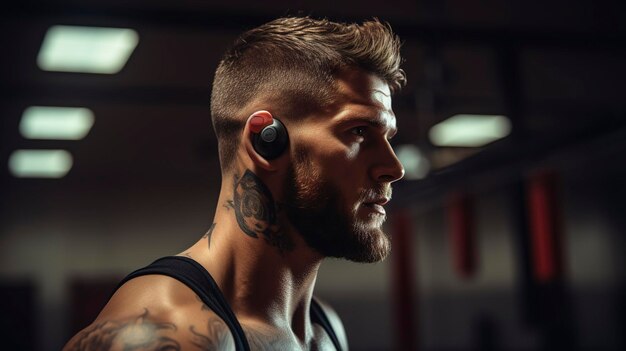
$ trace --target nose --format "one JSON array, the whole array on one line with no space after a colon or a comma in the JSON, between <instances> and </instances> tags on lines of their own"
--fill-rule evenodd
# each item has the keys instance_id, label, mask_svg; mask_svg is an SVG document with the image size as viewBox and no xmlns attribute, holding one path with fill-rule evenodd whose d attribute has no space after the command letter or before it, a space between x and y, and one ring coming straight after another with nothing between
<instances>
[{"instance_id":1,"label":"nose","mask_svg":"<svg viewBox=\"0 0 626 351\"><path fill-rule=\"evenodd\" d=\"M381 152L377 156L376 161L371 169L373 179L380 183L388 182L389 183L394 182L400 179L404 176L405 172L404 168L392 148L388 141L386 141L385 146L381 148Z\"/></svg>"}]
</instances>

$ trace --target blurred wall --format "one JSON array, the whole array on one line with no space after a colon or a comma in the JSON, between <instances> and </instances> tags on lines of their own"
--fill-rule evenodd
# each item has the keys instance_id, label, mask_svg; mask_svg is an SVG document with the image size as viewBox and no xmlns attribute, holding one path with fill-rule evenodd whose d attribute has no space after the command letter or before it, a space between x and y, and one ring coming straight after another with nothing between
<instances>
[{"instance_id":1,"label":"blurred wall","mask_svg":"<svg viewBox=\"0 0 626 351\"><path fill-rule=\"evenodd\" d=\"M37 318L39 325L33 334L38 336L42 350L59 350L69 336L70 330L70 283L77 278L96 281L100 278L109 280L121 278L133 270L148 264L158 257L178 253L200 238L210 225L213 215L213 203L217 197L215 184L166 184L123 187L114 185L70 191L53 183L38 183L27 191L13 196L8 202L10 206L3 219L3 234L0 238L0 276L4 279L24 278L33 281L36 291Z\"/></svg>"},{"instance_id":2,"label":"blurred wall","mask_svg":"<svg viewBox=\"0 0 626 351\"><path fill-rule=\"evenodd\" d=\"M453 266L450 236L450 222L446 212L446 197L436 197L429 203L416 199L414 210L415 230L415 268L418 276L417 311L419 318L418 338L423 350L547 350L545 330L527 319L528 309L540 309L540 306L525 305L518 239L516 233L514 183L499 180L494 184L484 183L474 186L480 189L471 191L475 205L478 266L475 275L469 279L459 276ZM595 141L604 145L599 150L589 147L578 148L557 155L543 165L556 171L560 180L558 195L563 215L563 250L565 298L571 301L571 315L555 316L564 324L571 323L573 328L571 336L575 349L590 350L619 350L625 345L624 292L625 281L624 237L625 227L623 198L626 194L626 171L621 162L615 162L626 149L626 139L622 139L617 144L609 138Z\"/></svg>"}]
</instances>

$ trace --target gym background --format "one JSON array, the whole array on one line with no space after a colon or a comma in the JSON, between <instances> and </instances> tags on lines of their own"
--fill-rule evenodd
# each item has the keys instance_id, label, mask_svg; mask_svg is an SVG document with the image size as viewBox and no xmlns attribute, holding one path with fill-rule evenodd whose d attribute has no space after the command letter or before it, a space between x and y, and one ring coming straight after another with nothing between
<instances>
[{"instance_id":1,"label":"gym background","mask_svg":"<svg viewBox=\"0 0 626 351\"><path fill-rule=\"evenodd\" d=\"M333 260L323 263L315 293L333 304L344 320L352 350L622 350L626 345L625 257L626 137L626 9L622 1L453 0L385 1L289 1L45 0L4 1L0 15L2 54L0 93L1 128L0 175L0 349L57 351L71 335L91 321L119 278L163 255L179 252L209 229L218 193L219 175L216 145L209 118L210 85L219 57L240 32L285 14L308 14L347 22L376 17L389 22L402 39L408 85L393 101L400 131L393 143L407 170L407 178L396 184L387 227L394 239L394 253L384 262L368 266ZM55 51L55 45L76 45L85 40L91 48L64 47ZM99 49L109 33L118 41ZM57 38L67 30L72 39Z\"/></svg>"}]
</instances>

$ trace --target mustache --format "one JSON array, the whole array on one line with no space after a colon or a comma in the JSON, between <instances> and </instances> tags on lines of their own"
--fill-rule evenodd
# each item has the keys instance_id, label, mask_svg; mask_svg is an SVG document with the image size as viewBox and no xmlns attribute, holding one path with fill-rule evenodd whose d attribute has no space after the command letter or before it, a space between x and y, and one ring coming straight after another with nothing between
<instances>
[{"instance_id":1,"label":"mustache","mask_svg":"<svg viewBox=\"0 0 626 351\"><path fill-rule=\"evenodd\" d=\"M373 199L378 199L383 197L388 198L390 201L392 197L392 189L391 185L381 185L370 189L363 190L359 197L360 202L370 201Z\"/></svg>"}]
</instances>

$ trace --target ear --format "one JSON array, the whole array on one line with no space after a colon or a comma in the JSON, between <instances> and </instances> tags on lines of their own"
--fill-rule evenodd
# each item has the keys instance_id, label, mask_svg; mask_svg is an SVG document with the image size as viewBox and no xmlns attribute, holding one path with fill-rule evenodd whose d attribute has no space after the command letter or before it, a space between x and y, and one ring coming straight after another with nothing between
<instances>
[{"instance_id":1,"label":"ear","mask_svg":"<svg viewBox=\"0 0 626 351\"><path fill-rule=\"evenodd\" d=\"M271 162L266 159L256 151L253 145L253 138L254 134L258 134L265 126L271 124L272 116L270 112L266 111L256 111L248 119L244 127L242 139L247 153L250 158L255 165L267 171L275 171L279 168L276 162Z\"/></svg>"}]
</instances>

